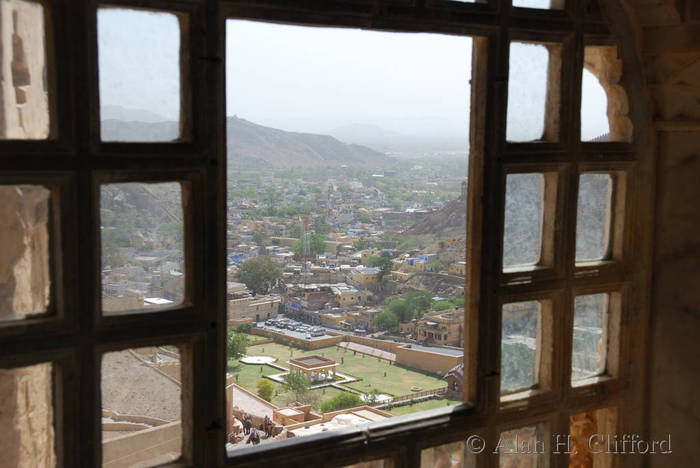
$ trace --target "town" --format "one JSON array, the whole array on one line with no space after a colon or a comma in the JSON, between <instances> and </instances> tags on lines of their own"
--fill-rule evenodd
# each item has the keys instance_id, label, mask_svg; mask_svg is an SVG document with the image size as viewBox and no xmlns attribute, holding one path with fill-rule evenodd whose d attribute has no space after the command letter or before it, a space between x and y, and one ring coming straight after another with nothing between
<instances>
[{"instance_id":1,"label":"town","mask_svg":"<svg viewBox=\"0 0 700 468\"><path fill-rule=\"evenodd\" d=\"M429 165L418 159L370 168L354 166L312 167L277 170L253 170L233 163L229 169L227 212L227 281L226 299L228 335L226 390L229 449L353 426L461 402L464 372L466 241L467 182L458 158L434 157ZM105 314L126 313L131 310L165 311L185 301L184 223L182 213L183 186L176 183L157 184L111 184L102 188L103 310ZM160 402L170 387L177 402L181 384L178 346L127 350L108 360L105 388L118 387L120 392L103 397L105 442L118 444L125 423L134 431L153 427L170 432L180 417L175 407L165 412L142 409L133 401L146 400L153 389L159 389L151 398ZM505 394L524 390L536 384L536 355L540 313L538 301L504 305L501 388ZM573 364L577 377L599 373L601 328L594 322L579 326ZM147 388L123 389L136 367L153 369Z\"/></svg>"}]
</instances>

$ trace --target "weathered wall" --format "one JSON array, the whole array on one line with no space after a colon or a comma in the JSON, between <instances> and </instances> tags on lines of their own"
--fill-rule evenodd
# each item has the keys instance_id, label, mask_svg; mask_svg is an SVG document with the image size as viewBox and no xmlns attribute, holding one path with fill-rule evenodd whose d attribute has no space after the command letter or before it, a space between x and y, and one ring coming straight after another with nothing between
<instances>
[{"instance_id":1,"label":"weathered wall","mask_svg":"<svg viewBox=\"0 0 700 468\"><path fill-rule=\"evenodd\" d=\"M700 95L700 12L695 1L678 2L666 0L651 2L640 0L628 0L632 16L640 28L640 45L657 134L656 193L652 299L650 334L647 411L649 438L664 439L671 433L673 454L647 457L646 464L651 467L700 466L700 452L696 451L700 416L700 352L698 346L698 336L700 332L700 231Z\"/></svg>"},{"instance_id":2,"label":"weathered wall","mask_svg":"<svg viewBox=\"0 0 700 468\"><path fill-rule=\"evenodd\" d=\"M455 356L422 351L409 348L397 348L396 353L396 364L433 373L444 375L452 368L463 362L463 356Z\"/></svg>"},{"instance_id":3,"label":"weathered wall","mask_svg":"<svg viewBox=\"0 0 700 468\"><path fill-rule=\"evenodd\" d=\"M0 237L3 247L0 251L0 320L20 320L32 315L46 311L49 301L50 286L48 253L49 249L47 228L49 193L47 189L36 186L0 186ZM23 467L54 466L56 462L54 447L54 437L52 397L52 365L47 363L14 369L0 369L0 452L3 466Z\"/></svg>"},{"instance_id":4,"label":"weathered wall","mask_svg":"<svg viewBox=\"0 0 700 468\"><path fill-rule=\"evenodd\" d=\"M0 439L0 465L24 468L55 466L53 415L51 390L52 386L52 372L51 365L47 363L16 369L6 370L0 369L0 425L2 435Z\"/></svg>"},{"instance_id":5,"label":"weathered wall","mask_svg":"<svg viewBox=\"0 0 700 468\"><path fill-rule=\"evenodd\" d=\"M178 458L181 452L182 438L181 422L174 422L160 426L136 432L112 439L104 442L102 448L103 468L118 468L136 466L142 466L147 462L149 467L154 463L161 463Z\"/></svg>"}]
</instances>

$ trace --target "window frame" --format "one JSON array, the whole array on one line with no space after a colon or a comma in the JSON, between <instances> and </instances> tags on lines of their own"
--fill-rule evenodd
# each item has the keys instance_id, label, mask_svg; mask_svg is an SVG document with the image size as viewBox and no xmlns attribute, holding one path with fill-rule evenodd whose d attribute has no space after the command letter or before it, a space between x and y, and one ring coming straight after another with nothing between
<instances>
[{"instance_id":1,"label":"window frame","mask_svg":"<svg viewBox=\"0 0 700 468\"><path fill-rule=\"evenodd\" d=\"M46 11L47 64L55 64L55 86L49 86L51 127L58 130L48 141L0 140L0 149L14 157L0 157L3 180L28 180L47 185L52 171L68 182L60 183L61 269L56 271L64 313L47 325L29 322L0 329L0 338L6 353L0 364L10 367L48 361L59 362L60 378L55 379L56 449L59 466L93 466L101 463L100 396L100 363L103 351L158 344L188 344L182 363L193 383L191 392L183 397L183 458L172 466L256 466L279 463L334 465L389 456L400 466L420 466L420 449L464 439L475 432L492 438L500 427L520 427L534 420L549 420L551 433L568 433L569 415L592 408L616 407L627 428L643 417L632 417L630 401L639 401L635 386L642 386L646 341L633 345L638 357L632 360L632 334L648 328L649 297L628 291L647 291L650 280L649 259L628 252L650 251L650 216L637 221L634 213L649 208L640 188L652 182L648 153L639 150L649 119L643 99L643 82L626 13L616 1L603 5L611 20L608 24L585 17L583 0L567 0L565 10L537 10L510 8L510 0L491 0L486 4L466 4L436 0L345 0L297 3L290 0L104 0L100 5L169 10L188 16L189 30L181 86L191 91L191 141L167 143L100 143L96 37L96 1L54 0ZM474 43L473 70L471 135L466 254L469 263L465 283L471 311L466 314L464 404L381 421L367 428L287 440L274 445L245 448L228 457L225 452L224 393L226 312L225 303L226 152L225 147L225 19L246 19L308 25L481 36ZM180 310L182 317L172 321L160 313L137 314L100 321L94 288L100 281L99 248L86 249L80 240L87 239L94 247L99 217L95 197L96 175L107 172L124 181L165 181L156 174L167 168L196 175L191 208L202 223L192 234L192 254L198 261L186 267L193 272L191 311ZM504 297L519 298L545 294L562 294L559 325L553 335L565 336L573 316L573 292L593 286L601 291L613 286L623 297L619 342L621 367L619 377L575 389L567 382L551 382L562 390L551 400L516 411L503 411L499 399L500 326L495 312ZM562 254L561 274L516 284L504 283L501 270L502 237L497 238L502 222L507 165L529 163L534 170L552 164L562 166L556 212L562 214L560 239L555 247ZM561 80L560 111L560 137L558 143L505 143L509 40L545 40L563 42ZM627 173L622 257L616 266L594 274L576 275L575 250L577 180L580 165L594 164L601 170L623 170ZM584 46L593 42L615 42L626 65L621 85L627 90L634 129L633 143L599 143L579 142L581 72ZM493 462L486 453L476 458L480 467ZM562 339L553 350L570 349L571 340ZM631 232L638 226L645 232L639 237Z\"/></svg>"}]
</instances>

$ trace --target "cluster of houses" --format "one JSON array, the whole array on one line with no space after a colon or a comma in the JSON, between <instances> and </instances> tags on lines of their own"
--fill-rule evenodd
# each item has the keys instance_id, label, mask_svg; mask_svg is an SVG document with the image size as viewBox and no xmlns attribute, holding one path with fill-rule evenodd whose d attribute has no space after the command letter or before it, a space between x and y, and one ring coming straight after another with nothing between
<instances>
[{"instance_id":1,"label":"cluster of houses","mask_svg":"<svg viewBox=\"0 0 700 468\"><path fill-rule=\"evenodd\" d=\"M130 256L126 264L114 267L106 265L101 272L102 280L102 309L106 312L129 310L135 310L153 307L164 307L179 303L183 300L184 286L184 275L182 269L182 251L159 251L157 252L141 252Z\"/></svg>"}]
</instances>

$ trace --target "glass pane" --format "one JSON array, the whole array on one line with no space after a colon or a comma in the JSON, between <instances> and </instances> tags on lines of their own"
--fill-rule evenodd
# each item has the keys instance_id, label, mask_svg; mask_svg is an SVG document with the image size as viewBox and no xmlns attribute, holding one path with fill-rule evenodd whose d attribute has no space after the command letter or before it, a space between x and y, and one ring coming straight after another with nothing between
<instances>
[{"instance_id":1,"label":"glass pane","mask_svg":"<svg viewBox=\"0 0 700 468\"><path fill-rule=\"evenodd\" d=\"M607 117L608 103L607 94L596 76L592 73L584 68L583 70L582 83L581 118L581 141L603 142L610 141L610 128L608 116Z\"/></svg>"},{"instance_id":2,"label":"glass pane","mask_svg":"<svg viewBox=\"0 0 700 468\"><path fill-rule=\"evenodd\" d=\"M13 467L49 467L56 466L53 399L53 367L51 363L44 363L13 369L0 369L0 427L2 427L2 437L0 441L0 452L2 456L2 466Z\"/></svg>"},{"instance_id":3,"label":"glass pane","mask_svg":"<svg viewBox=\"0 0 700 468\"><path fill-rule=\"evenodd\" d=\"M538 426L529 426L521 428L502 432L498 441L499 465L500 468L535 468L541 465L539 463L542 458L547 456L545 441Z\"/></svg>"},{"instance_id":4,"label":"glass pane","mask_svg":"<svg viewBox=\"0 0 700 468\"><path fill-rule=\"evenodd\" d=\"M613 178L608 174L581 174L579 180L579 189L577 207L576 254L576 262L605 259L608 255L611 230L611 206L613 190Z\"/></svg>"},{"instance_id":5,"label":"glass pane","mask_svg":"<svg viewBox=\"0 0 700 468\"><path fill-rule=\"evenodd\" d=\"M392 459L381 459L377 460L370 461L357 463L351 465L347 465L342 468L393 468L394 464Z\"/></svg>"},{"instance_id":6,"label":"glass pane","mask_svg":"<svg viewBox=\"0 0 700 468\"><path fill-rule=\"evenodd\" d=\"M184 295L184 242L182 192L180 182L147 184L143 183L125 183L102 185L100 193L101 243L102 255L102 310L106 315L122 311L145 309L151 311L182 304Z\"/></svg>"},{"instance_id":7,"label":"glass pane","mask_svg":"<svg viewBox=\"0 0 700 468\"><path fill-rule=\"evenodd\" d=\"M533 265L537 264L540 260L542 237L543 211L543 200L545 179L542 174L508 174L506 181L506 197L504 221L504 245L503 264L504 268Z\"/></svg>"},{"instance_id":8,"label":"glass pane","mask_svg":"<svg viewBox=\"0 0 700 468\"><path fill-rule=\"evenodd\" d=\"M642 440L632 442L625 440L625 445L635 447L623 449L622 444L624 439L620 435L616 440L617 426L617 408L611 407L578 413L570 415L570 436L566 439L562 438L562 449L569 452L569 466L579 468L612 468L616 453L629 453L633 451L642 455L671 453L671 439L660 441L660 445L654 445ZM632 436L636 438L640 436Z\"/></svg>"},{"instance_id":9,"label":"glass pane","mask_svg":"<svg viewBox=\"0 0 700 468\"><path fill-rule=\"evenodd\" d=\"M111 8L100 8L98 12L98 46L101 136L102 141L175 141L180 135L179 129L181 108L180 55L180 25L177 16L171 13Z\"/></svg>"},{"instance_id":10,"label":"glass pane","mask_svg":"<svg viewBox=\"0 0 700 468\"><path fill-rule=\"evenodd\" d=\"M539 140L543 139L545 124L545 112L547 96L549 53L545 45L516 42L510 42L510 67L509 72L506 139L513 142L523 142Z\"/></svg>"},{"instance_id":11,"label":"glass pane","mask_svg":"<svg viewBox=\"0 0 700 468\"><path fill-rule=\"evenodd\" d=\"M363 425L401 415L462 402L464 311L465 241L471 50L471 38L292 26L232 20L227 22L227 89L228 211L227 249L228 367L226 394L229 405L228 450L245 447L253 434L245 428L246 415L257 429L269 419L268 429L250 442L268 442ZM423 272L441 273L455 280L413 286L405 284ZM425 85L439 80L439 87Z\"/></svg>"},{"instance_id":12,"label":"glass pane","mask_svg":"<svg viewBox=\"0 0 700 468\"><path fill-rule=\"evenodd\" d=\"M607 329L606 325L608 302L608 294L600 294L582 295L575 298L572 361L572 381L578 380L601 374L605 371L605 364L607 349Z\"/></svg>"},{"instance_id":13,"label":"glass pane","mask_svg":"<svg viewBox=\"0 0 700 468\"><path fill-rule=\"evenodd\" d=\"M421 450L421 467L426 468L438 467L445 468L467 468L475 465L473 456L465 451L465 443L461 441L450 443Z\"/></svg>"},{"instance_id":14,"label":"glass pane","mask_svg":"<svg viewBox=\"0 0 700 468\"><path fill-rule=\"evenodd\" d=\"M180 350L175 346L137 348L103 354L101 375L102 415L102 466L107 467L143 467L159 465L178 459L181 455L182 445L181 412L181 392L182 380Z\"/></svg>"},{"instance_id":15,"label":"glass pane","mask_svg":"<svg viewBox=\"0 0 700 468\"><path fill-rule=\"evenodd\" d=\"M44 8L39 2L20 0L0 0L0 35L0 61L2 80L2 97L0 97L0 139L46 139L49 135L49 104L47 74L52 72L47 69L45 39Z\"/></svg>"},{"instance_id":16,"label":"glass pane","mask_svg":"<svg viewBox=\"0 0 700 468\"><path fill-rule=\"evenodd\" d=\"M540 304L536 301L504 304L502 308L501 367L501 393L505 394L527 389L535 385L537 381L536 359L538 335L540 331Z\"/></svg>"},{"instance_id":17,"label":"glass pane","mask_svg":"<svg viewBox=\"0 0 700 468\"><path fill-rule=\"evenodd\" d=\"M0 251L0 321L6 321L27 319L46 312L50 303L51 285L50 250L51 226L51 193L46 187L35 185L0 185L0 237L3 247Z\"/></svg>"},{"instance_id":18,"label":"glass pane","mask_svg":"<svg viewBox=\"0 0 700 468\"><path fill-rule=\"evenodd\" d=\"M565 5L565 0L512 0L512 6L517 7L527 8L542 9L563 9Z\"/></svg>"}]
</instances>

